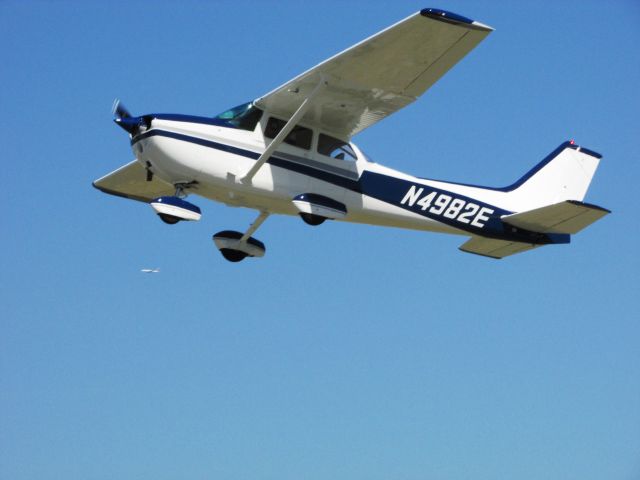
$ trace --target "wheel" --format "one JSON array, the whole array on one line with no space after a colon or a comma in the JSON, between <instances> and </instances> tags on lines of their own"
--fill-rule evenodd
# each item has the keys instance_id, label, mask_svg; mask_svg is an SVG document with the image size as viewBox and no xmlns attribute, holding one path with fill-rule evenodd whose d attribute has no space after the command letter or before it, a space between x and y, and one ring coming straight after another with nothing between
<instances>
[{"instance_id":1,"label":"wheel","mask_svg":"<svg viewBox=\"0 0 640 480\"><path fill-rule=\"evenodd\" d=\"M300 216L303 220L306 223L313 226L317 226L323 223L326 219L325 217L319 216L314 214L306 213L300 213Z\"/></svg>"},{"instance_id":2,"label":"wheel","mask_svg":"<svg viewBox=\"0 0 640 480\"><path fill-rule=\"evenodd\" d=\"M220 251L224 258L229 261L234 263L239 262L246 258L248 254L239 250L225 248L221 248Z\"/></svg>"},{"instance_id":3,"label":"wheel","mask_svg":"<svg viewBox=\"0 0 640 480\"><path fill-rule=\"evenodd\" d=\"M164 223L172 225L177 223L182 220L181 219L177 217L170 215L162 213L158 214L160 218Z\"/></svg>"}]
</instances>

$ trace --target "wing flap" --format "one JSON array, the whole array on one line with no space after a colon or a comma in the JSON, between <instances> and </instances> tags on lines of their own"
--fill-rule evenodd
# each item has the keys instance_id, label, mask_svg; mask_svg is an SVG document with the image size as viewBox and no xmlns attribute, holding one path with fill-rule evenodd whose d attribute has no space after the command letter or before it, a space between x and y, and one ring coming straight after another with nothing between
<instances>
[{"instance_id":1,"label":"wing flap","mask_svg":"<svg viewBox=\"0 0 640 480\"><path fill-rule=\"evenodd\" d=\"M323 62L255 101L256 105L287 118L291 116L305 98L320 82L325 81L327 85L314 102L314 106L305 115L302 122L327 130L348 138L414 101L490 33L493 29L479 23L447 12L426 9L401 21Z\"/></svg>"},{"instance_id":2,"label":"wing flap","mask_svg":"<svg viewBox=\"0 0 640 480\"><path fill-rule=\"evenodd\" d=\"M497 259L501 258L533 249L542 245L537 245L482 237L472 237L459 248L461 251Z\"/></svg>"},{"instance_id":3,"label":"wing flap","mask_svg":"<svg viewBox=\"0 0 640 480\"><path fill-rule=\"evenodd\" d=\"M575 234L609 213L610 211L601 207L577 201L570 200L524 212L502 217L502 221L516 227L536 232L545 233Z\"/></svg>"},{"instance_id":4,"label":"wing flap","mask_svg":"<svg viewBox=\"0 0 640 480\"><path fill-rule=\"evenodd\" d=\"M93 182L93 186L105 193L123 197L147 203L158 197L168 195L173 195L176 188L172 185L154 177L151 181L146 181L147 173L144 167L136 160L135 160Z\"/></svg>"}]
</instances>

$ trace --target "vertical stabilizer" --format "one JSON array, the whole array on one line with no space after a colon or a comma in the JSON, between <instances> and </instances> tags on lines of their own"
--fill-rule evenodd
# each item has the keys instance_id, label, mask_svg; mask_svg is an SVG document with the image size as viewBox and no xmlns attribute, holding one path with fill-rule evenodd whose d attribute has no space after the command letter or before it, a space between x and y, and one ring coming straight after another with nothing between
<instances>
[{"instance_id":1,"label":"vertical stabilizer","mask_svg":"<svg viewBox=\"0 0 640 480\"><path fill-rule=\"evenodd\" d=\"M513 204L518 205L518 211L524 211L559 203L567 200L582 201L585 196L599 163L601 155L576 145L571 142L565 142L508 189Z\"/></svg>"}]
</instances>

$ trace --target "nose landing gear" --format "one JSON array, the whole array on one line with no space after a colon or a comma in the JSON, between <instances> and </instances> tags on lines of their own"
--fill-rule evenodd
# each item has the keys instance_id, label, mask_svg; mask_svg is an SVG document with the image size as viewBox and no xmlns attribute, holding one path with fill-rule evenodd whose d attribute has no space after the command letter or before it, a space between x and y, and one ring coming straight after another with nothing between
<instances>
[{"instance_id":1,"label":"nose landing gear","mask_svg":"<svg viewBox=\"0 0 640 480\"><path fill-rule=\"evenodd\" d=\"M266 251L265 245L260 241L251 236L261 225L269 215L269 212L262 211L244 234L242 232L227 230L216 233L213 237L213 241L225 259L231 262L238 262L243 260L247 257L263 257Z\"/></svg>"}]
</instances>

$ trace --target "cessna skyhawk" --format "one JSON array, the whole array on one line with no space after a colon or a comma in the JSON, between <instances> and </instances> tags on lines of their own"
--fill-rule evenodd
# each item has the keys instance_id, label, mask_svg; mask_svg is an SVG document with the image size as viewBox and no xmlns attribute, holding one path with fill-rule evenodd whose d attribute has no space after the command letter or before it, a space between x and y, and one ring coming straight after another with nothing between
<instances>
[{"instance_id":1,"label":"cessna skyhawk","mask_svg":"<svg viewBox=\"0 0 640 480\"><path fill-rule=\"evenodd\" d=\"M104 192L148 203L164 222L197 221L201 216L200 208L184 199L193 194L230 205L258 210L255 222L244 232L225 230L213 235L213 241L226 260L236 262L248 257L262 257L266 246L252 235L271 214L298 215L309 225L319 225L327 219L455 234L471 237L460 247L461 251L499 258L549 244L569 243L571 236L610 212L606 209L582 202L602 155L566 141L520 179L506 188L491 188L419 178L372 162L351 140L353 136L416 100L492 31L491 27L445 10L426 8L317 65L265 95L212 118L173 114L131 115L118 101L114 107L115 122L129 133L135 160L94 182L94 186Z\"/></svg>"}]
</instances>

